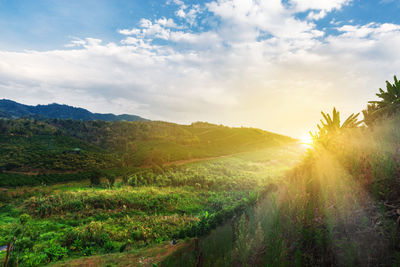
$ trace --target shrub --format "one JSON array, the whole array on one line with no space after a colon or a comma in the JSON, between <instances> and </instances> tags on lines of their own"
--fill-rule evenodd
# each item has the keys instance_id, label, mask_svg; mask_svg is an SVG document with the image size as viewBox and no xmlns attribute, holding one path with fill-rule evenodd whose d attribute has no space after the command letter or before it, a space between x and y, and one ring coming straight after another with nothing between
<instances>
[{"instance_id":1,"label":"shrub","mask_svg":"<svg viewBox=\"0 0 400 267\"><path fill-rule=\"evenodd\" d=\"M27 253L29 254L25 254L23 257L24 262L29 266L40 266L45 264L48 260L49 259L46 253Z\"/></svg>"},{"instance_id":2,"label":"shrub","mask_svg":"<svg viewBox=\"0 0 400 267\"><path fill-rule=\"evenodd\" d=\"M104 245L104 250L106 253L110 253L114 251L114 246L111 240L108 240Z\"/></svg>"},{"instance_id":3,"label":"shrub","mask_svg":"<svg viewBox=\"0 0 400 267\"><path fill-rule=\"evenodd\" d=\"M26 214L22 214L19 218L20 223L23 225L27 223L30 219L30 215Z\"/></svg>"},{"instance_id":4,"label":"shrub","mask_svg":"<svg viewBox=\"0 0 400 267\"><path fill-rule=\"evenodd\" d=\"M63 247L54 240L51 240L50 243L50 247L49 247L44 250L50 260L53 261L59 260L66 256L68 252L67 248Z\"/></svg>"},{"instance_id":5,"label":"shrub","mask_svg":"<svg viewBox=\"0 0 400 267\"><path fill-rule=\"evenodd\" d=\"M128 185L133 186L137 186L138 180L136 175L133 175L129 177L128 181Z\"/></svg>"}]
</instances>

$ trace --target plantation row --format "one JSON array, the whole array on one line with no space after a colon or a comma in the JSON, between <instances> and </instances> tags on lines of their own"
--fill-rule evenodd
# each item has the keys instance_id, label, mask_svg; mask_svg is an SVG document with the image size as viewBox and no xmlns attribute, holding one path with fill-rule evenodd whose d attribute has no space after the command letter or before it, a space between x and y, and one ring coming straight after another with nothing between
<instances>
[{"instance_id":1,"label":"plantation row","mask_svg":"<svg viewBox=\"0 0 400 267\"><path fill-rule=\"evenodd\" d=\"M45 196L33 197L25 202L26 209L32 214L41 217L77 212L81 216L86 216L85 211L92 212L112 210L114 211L124 209L133 210L138 213L143 212L147 214L152 214L156 213L169 214L173 213L180 214L195 214L203 211L204 206L207 204L209 212L214 212L226 205L229 205L247 196L249 193L241 192L233 195L216 194L212 193L192 194L182 189L182 193L166 188L161 191L156 189L142 188L137 190L127 187L114 189L97 191L86 190L71 192L63 192Z\"/></svg>"},{"instance_id":2,"label":"plantation row","mask_svg":"<svg viewBox=\"0 0 400 267\"><path fill-rule=\"evenodd\" d=\"M206 235L214 228L225 223L233 217L237 217L270 191L271 177L265 173L274 169L277 173L287 168L287 164L291 160L285 153L281 153L283 161L277 161L273 167L269 162L277 157L279 148L260 152L261 157L253 153L240 156L190 164L181 166L157 167L145 169L112 169L104 171L95 170L86 174L88 178L83 181L41 186L10 189L2 192L2 203L0 207L0 245L15 241L10 266L14 266L18 262L18 266L37 266L56 261L85 256L120 252L134 253L144 248L150 248L156 244L175 239L181 239ZM0 254L0 262L4 257L4 253Z\"/></svg>"}]
</instances>

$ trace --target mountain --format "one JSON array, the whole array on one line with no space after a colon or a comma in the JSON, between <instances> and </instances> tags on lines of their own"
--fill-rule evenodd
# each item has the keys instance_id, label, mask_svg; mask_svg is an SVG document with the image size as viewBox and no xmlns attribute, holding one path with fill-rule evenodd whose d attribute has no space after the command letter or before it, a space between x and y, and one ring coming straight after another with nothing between
<instances>
[{"instance_id":1,"label":"mountain","mask_svg":"<svg viewBox=\"0 0 400 267\"><path fill-rule=\"evenodd\" d=\"M81 108L74 107L66 105L55 104L33 106L21 104L11 100L3 99L0 102L0 118L21 118L26 117L40 119L52 118L63 119L69 119L87 121L95 120L112 121L148 121L140 116L125 114L119 115L111 114L107 114L93 113L85 109Z\"/></svg>"}]
</instances>

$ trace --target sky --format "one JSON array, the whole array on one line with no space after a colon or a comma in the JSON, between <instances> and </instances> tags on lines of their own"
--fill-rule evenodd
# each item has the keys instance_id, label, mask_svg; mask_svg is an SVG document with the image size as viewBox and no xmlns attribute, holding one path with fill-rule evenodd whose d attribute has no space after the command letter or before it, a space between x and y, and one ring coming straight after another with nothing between
<instances>
[{"instance_id":1,"label":"sky","mask_svg":"<svg viewBox=\"0 0 400 267\"><path fill-rule=\"evenodd\" d=\"M35 0L0 0L0 97L31 105L57 103L86 108L93 112L139 115L152 120L161 120L185 124L197 121L203 121L231 126L253 127L301 138L315 128L320 118L320 111L331 111L334 106L345 116L360 112L370 100L376 99L375 93L396 75L400 75L400 0L211 0L207 1L171 0Z\"/></svg>"}]
</instances>

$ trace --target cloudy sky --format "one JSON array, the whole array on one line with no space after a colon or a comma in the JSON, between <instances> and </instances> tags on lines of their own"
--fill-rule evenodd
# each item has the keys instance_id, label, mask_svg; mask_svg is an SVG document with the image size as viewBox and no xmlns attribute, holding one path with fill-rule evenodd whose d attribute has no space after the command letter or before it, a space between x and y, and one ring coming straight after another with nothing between
<instances>
[{"instance_id":1,"label":"cloudy sky","mask_svg":"<svg viewBox=\"0 0 400 267\"><path fill-rule=\"evenodd\" d=\"M203 1L175 0L35 0L0 0L0 97L30 104L62 103L86 108L95 112L131 113L155 120L163 120L180 123L203 121L232 126L250 126L298 137L305 135L318 122L321 110L330 111L334 105L345 115L360 111L384 83L400 72L400 0L225 0Z\"/></svg>"}]
</instances>

